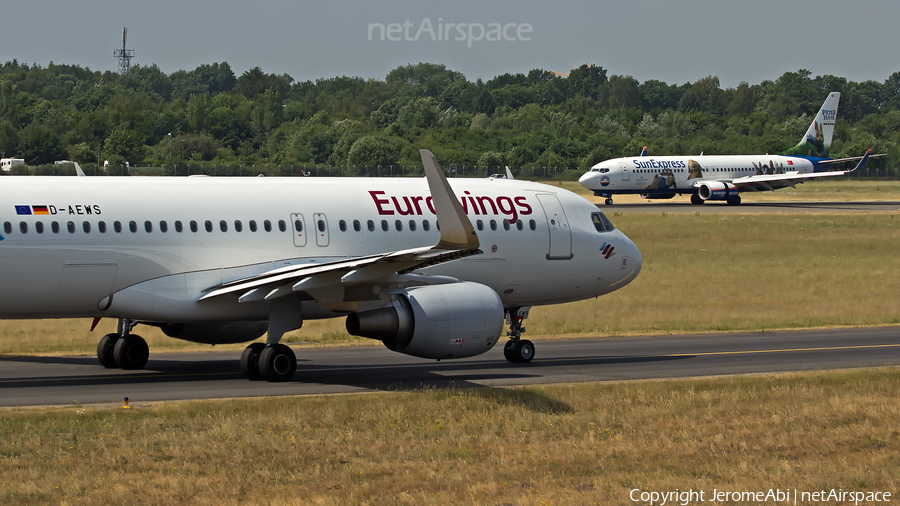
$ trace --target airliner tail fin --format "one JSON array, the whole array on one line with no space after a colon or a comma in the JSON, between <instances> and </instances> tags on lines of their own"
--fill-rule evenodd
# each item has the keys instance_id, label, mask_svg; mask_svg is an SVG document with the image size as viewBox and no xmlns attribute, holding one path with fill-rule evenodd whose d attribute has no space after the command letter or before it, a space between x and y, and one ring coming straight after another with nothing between
<instances>
[{"instance_id":1,"label":"airliner tail fin","mask_svg":"<svg viewBox=\"0 0 900 506\"><path fill-rule=\"evenodd\" d=\"M836 117L840 96L840 92L830 92L807 131L796 146L782 153L784 155L823 157L828 157L833 137Z\"/></svg>"}]
</instances>

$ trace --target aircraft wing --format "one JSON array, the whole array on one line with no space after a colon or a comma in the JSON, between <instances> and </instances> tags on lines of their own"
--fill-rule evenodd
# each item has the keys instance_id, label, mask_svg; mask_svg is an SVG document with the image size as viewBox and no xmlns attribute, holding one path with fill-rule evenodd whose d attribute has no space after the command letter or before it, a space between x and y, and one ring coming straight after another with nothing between
<instances>
[{"instance_id":1,"label":"aircraft wing","mask_svg":"<svg viewBox=\"0 0 900 506\"><path fill-rule=\"evenodd\" d=\"M237 292L240 302L246 302L275 299L298 291L319 290L333 286L348 285L363 282L369 282L404 274L412 270L480 253L478 237L440 168L434 155L429 150L420 150L441 233L439 241L436 245L352 258L341 259L323 263L309 263L284 267L210 288L198 301L206 300Z\"/></svg>"},{"instance_id":2,"label":"aircraft wing","mask_svg":"<svg viewBox=\"0 0 900 506\"><path fill-rule=\"evenodd\" d=\"M871 155L871 148L867 153L860 157L856 157L839 160L844 161L856 159L860 160L857 166L850 170L806 173L792 172L788 172L781 174L775 174L755 175L732 179L731 183L737 187L741 191L770 191L788 186L795 187L795 184L822 177L844 176L863 168L868 159ZM699 185L695 182L695 186Z\"/></svg>"}]
</instances>

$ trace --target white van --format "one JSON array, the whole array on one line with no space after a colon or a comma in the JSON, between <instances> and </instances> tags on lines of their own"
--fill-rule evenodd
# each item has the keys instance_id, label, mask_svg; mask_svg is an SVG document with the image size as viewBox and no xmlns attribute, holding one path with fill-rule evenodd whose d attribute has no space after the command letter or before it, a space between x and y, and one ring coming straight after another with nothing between
<instances>
[{"instance_id":1,"label":"white van","mask_svg":"<svg viewBox=\"0 0 900 506\"><path fill-rule=\"evenodd\" d=\"M2 158L4 159L0 159L0 169L5 172L9 172L13 167L20 165L25 165L24 159L6 158Z\"/></svg>"}]
</instances>

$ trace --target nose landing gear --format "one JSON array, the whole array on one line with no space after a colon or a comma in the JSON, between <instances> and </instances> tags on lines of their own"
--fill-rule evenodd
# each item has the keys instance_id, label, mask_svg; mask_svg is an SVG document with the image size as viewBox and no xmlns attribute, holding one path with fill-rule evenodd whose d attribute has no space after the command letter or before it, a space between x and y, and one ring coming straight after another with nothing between
<instances>
[{"instance_id":1,"label":"nose landing gear","mask_svg":"<svg viewBox=\"0 0 900 506\"><path fill-rule=\"evenodd\" d=\"M535 350L534 344L529 340L521 339L521 335L526 329L522 325L523 321L528 317L530 311L530 307L525 307L521 308L511 308L506 312L506 317L510 330L507 334L511 338L504 346L504 356L509 362L520 363L528 363L534 358Z\"/></svg>"}]
</instances>

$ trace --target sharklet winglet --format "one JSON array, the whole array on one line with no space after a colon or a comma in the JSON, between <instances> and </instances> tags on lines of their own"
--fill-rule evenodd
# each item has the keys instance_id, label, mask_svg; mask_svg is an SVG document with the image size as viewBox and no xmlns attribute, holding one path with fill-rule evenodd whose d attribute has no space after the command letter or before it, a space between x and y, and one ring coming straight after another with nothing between
<instances>
[{"instance_id":1,"label":"sharklet winglet","mask_svg":"<svg viewBox=\"0 0 900 506\"><path fill-rule=\"evenodd\" d=\"M460 203L447 180L443 175L435 156L429 150L421 149L420 153L425 171L428 184L432 197L438 221L441 225L441 233L440 240L436 246L437 249L458 250L477 250L480 243L472 225L462 208Z\"/></svg>"}]
</instances>

